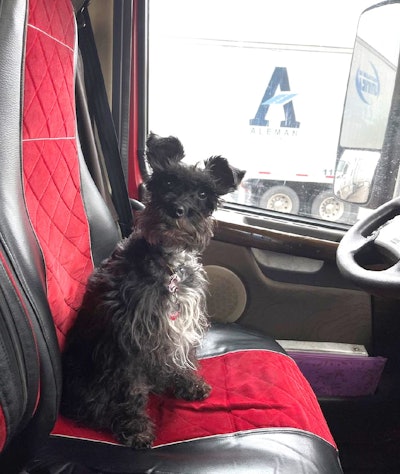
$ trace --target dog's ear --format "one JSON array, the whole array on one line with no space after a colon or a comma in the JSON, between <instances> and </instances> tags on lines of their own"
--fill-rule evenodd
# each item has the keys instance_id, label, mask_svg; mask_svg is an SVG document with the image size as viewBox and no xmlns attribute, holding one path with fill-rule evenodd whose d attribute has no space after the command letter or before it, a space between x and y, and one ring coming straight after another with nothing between
<instances>
[{"instance_id":1,"label":"dog's ear","mask_svg":"<svg viewBox=\"0 0 400 474\"><path fill-rule=\"evenodd\" d=\"M146 142L147 148L146 156L149 164L154 171L161 171L172 164L181 161L184 157L184 149L181 143L177 138L172 136L166 137L161 137L151 132Z\"/></svg>"},{"instance_id":2,"label":"dog's ear","mask_svg":"<svg viewBox=\"0 0 400 474\"><path fill-rule=\"evenodd\" d=\"M218 195L223 195L234 191L238 186L245 175L245 171L240 170L230 165L226 159L220 156L214 156L204 161L205 168L215 180Z\"/></svg>"}]
</instances>

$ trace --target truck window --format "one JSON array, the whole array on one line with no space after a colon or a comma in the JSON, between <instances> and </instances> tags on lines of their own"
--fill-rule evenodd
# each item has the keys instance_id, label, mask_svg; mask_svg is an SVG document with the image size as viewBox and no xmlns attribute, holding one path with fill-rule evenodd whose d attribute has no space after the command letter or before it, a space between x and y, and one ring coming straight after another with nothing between
<instances>
[{"instance_id":1,"label":"truck window","mask_svg":"<svg viewBox=\"0 0 400 474\"><path fill-rule=\"evenodd\" d=\"M198 162L212 155L223 155L233 164L247 171L240 191L226 197L227 201L281 213L286 213L334 222L352 224L357 218L359 206L339 200L333 193L333 182L342 115L359 15L374 2L370 0L361 0L330 2L289 0L285 2L258 0L151 0L150 4L149 129L160 135L177 135L184 145L188 162Z\"/></svg>"}]
</instances>

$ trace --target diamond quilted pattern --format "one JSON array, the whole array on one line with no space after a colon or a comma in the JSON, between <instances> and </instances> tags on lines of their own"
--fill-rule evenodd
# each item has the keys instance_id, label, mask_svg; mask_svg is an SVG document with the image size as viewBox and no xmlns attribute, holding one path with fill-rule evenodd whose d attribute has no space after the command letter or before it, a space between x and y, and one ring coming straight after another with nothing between
<instances>
[{"instance_id":1,"label":"diamond quilted pattern","mask_svg":"<svg viewBox=\"0 0 400 474\"><path fill-rule=\"evenodd\" d=\"M74 91L73 68L73 51L28 24L25 76L24 103L24 139L31 139L57 137L75 137Z\"/></svg>"},{"instance_id":2,"label":"diamond quilted pattern","mask_svg":"<svg viewBox=\"0 0 400 474\"><path fill-rule=\"evenodd\" d=\"M29 0L29 22L32 27L36 28L48 36L72 49L74 48L75 36L75 22L74 17L71 13L71 2L54 0Z\"/></svg>"},{"instance_id":3,"label":"diamond quilted pattern","mask_svg":"<svg viewBox=\"0 0 400 474\"><path fill-rule=\"evenodd\" d=\"M74 17L69 0L60 0L49 2L45 0L30 1L28 23L25 71L23 133L23 167L25 196L30 219L43 253L46 272L48 299L56 326L59 343L63 346L65 334L72 324L83 295L87 279L93 267L91 256L88 224L80 192L80 179L75 136L74 63ZM61 36L53 37L53 31L61 31Z\"/></svg>"}]
</instances>

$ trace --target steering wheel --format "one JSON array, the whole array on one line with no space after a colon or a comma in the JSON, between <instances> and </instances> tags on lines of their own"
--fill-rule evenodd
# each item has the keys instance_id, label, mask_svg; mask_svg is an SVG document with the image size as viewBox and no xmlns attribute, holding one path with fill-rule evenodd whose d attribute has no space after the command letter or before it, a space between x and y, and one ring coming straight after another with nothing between
<instances>
[{"instance_id":1,"label":"steering wheel","mask_svg":"<svg viewBox=\"0 0 400 474\"><path fill-rule=\"evenodd\" d=\"M347 278L361 288L372 294L395 297L400 297L400 198L396 198L375 209L371 214L354 224L343 237L337 251L337 264L343 276Z\"/></svg>"}]
</instances>

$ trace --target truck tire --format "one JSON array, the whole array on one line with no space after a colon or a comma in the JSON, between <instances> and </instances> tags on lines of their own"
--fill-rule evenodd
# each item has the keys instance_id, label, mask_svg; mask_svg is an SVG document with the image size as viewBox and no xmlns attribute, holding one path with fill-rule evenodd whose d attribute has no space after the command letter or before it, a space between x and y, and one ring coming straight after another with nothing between
<instances>
[{"instance_id":1,"label":"truck tire","mask_svg":"<svg viewBox=\"0 0 400 474\"><path fill-rule=\"evenodd\" d=\"M356 219L354 206L346 202L342 201L329 191L323 191L314 198L311 208L311 216L317 218L333 222L354 223Z\"/></svg>"},{"instance_id":2,"label":"truck tire","mask_svg":"<svg viewBox=\"0 0 400 474\"><path fill-rule=\"evenodd\" d=\"M297 214L299 210L300 205L300 201L298 196L295 191L287 186L282 186L278 185L270 188L261 196L259 204L261 208L280 212L285 213Z\"/></svg>"}]
</instances>

